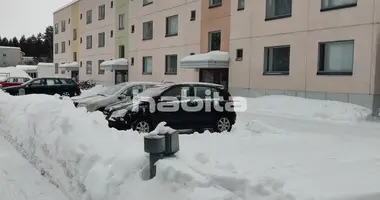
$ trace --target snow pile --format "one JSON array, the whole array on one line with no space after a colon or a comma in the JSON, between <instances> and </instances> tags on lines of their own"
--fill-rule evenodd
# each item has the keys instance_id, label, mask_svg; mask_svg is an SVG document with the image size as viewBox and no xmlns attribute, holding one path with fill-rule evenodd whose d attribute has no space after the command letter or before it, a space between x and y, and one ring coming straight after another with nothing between
<instances>
[{"instance_id":1,"label":"snow pile","mask_svg":"<svg viewBox=\"0 0 380 200\"><path fill-rule=\"evenodd\" d=\"M9 67L1 68L0 66L0 80L4 80L8 77L20 77L31 78L26 72L21 69L19 69L15 67Z\"/></svg>"},{"instance_id":2,"label":"snow pile","mask_svg":"<svg viewBox=\"0 0 380 200\"><path fill-rule=\"evenodd\" d=\"M365 120L372 112L370 109L357 105L342 102L310 99L308 99L297 97L274 95L269 96L265 96L256 98L248 98L248 113L262 113L269 114L284 115L293 117L308 118L314 118L330 120L343 121L348 121L352 122Z\"/></svg>"},{"instance_id":3,"label":"snow pile","mask_svg":"<svg viewBox=\"0 0 380 200\"><path fill-rule=\"evenodd\" d=\"M117 131L109 128L101 113L87 113L85 109L74 108L71 100L67 98L60 100L53 96L33 95L12 97L0 92L0 129L22 154L67 195L73 199L94 200L154 199L183 200L323 200L349 199L353 200L380 199L380 137L368 137L365 133L357 134L323 134L295 133L271 127L260 121L251 121L242 127L236 127L233 132L226 134L213 134L209 133L190 135L180 135L180 151L173 157L161 160L157 164L157 177L149 181L144 181L149 170L147 156L143 151L143 135L132 131ZM173 131L162 123L152 134Z\"/></svg>"}]
</instances>

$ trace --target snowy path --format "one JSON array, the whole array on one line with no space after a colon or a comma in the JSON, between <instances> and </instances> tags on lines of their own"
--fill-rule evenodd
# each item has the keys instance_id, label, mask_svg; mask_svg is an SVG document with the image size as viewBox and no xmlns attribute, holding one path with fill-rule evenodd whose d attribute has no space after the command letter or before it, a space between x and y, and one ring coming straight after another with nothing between
<instances>
[{"instance_id":1,"label":"snowy path","mask_svg":"<svg viewBox=\"0 0 380 200\"><path fill-rule=\"evenodd\" d=\"M68 200L56 187L51 184L44 178L40 174L34 167L15 150L13 146L0 135L0 200L5 200Z\"/></svg>"},{"instance_id":2,"label":"snowy path","mask_svg":"<svg viewBox=\"0 0 380 200\"><path fill-rule=\"evenodd\" d=\"M337 121L304 119L296 117L282 115L278 115L266 113L239 113L237 122L236 127L240 127L244 126L248 122L254 120L260 121L268 125L276 128L282 130L293 132L305 133L332 134L344 134L345 136L349 136L358 137L358 134L361 134L360 137L369 137L380 138L380 123L374 122L357 122L359 123L351 122L341 122Z\"/></svg>"}]
</instances>

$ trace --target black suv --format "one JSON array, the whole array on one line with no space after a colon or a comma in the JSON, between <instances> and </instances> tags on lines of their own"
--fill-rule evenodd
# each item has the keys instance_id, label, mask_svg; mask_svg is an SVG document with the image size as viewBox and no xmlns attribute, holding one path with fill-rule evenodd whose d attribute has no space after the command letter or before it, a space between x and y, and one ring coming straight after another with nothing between
<instances>
[{"instance_id":1,"label":"black suv","mask_svg":"<svg viewBox=\"0 0 380 200\"><path fill-rule=\"evenodd\" d=\"M230 131L236 120L236 113L233 107L233 101L230 93L226 90L220 84L198 83L178 83L166 84L148 89L134 98L133 102L128 105L123 109L114 111L108 118L109 126L121 130L132 129L142 133L149 132L153 130L160 122L165 121L167 125L175 129L190 129L197 130L212 129L217 132Z\"/></svg>"},{"instance_id":2,"label":"black suv","mask_svg":"<svg viewBox=\"0 0 380 200\"><path fill-rule=\"evenodd\" d=\"M42 94L53 95L58 94L64 96L70 96L70 97L79 95L82 93L81 92L78 85L70 78L66 78L55 77L51 78L37 78L29 81L23 84L18 86L8 87L2 90L12 95L37 94Z\"/></svg>"}]
</instances>

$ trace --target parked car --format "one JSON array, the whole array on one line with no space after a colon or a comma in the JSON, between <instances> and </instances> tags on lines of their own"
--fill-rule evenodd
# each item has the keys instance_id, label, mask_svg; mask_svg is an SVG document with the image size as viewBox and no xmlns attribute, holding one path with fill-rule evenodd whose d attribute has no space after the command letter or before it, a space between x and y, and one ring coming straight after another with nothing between
<instances>
[{"instance_id":1,"label":"parked car","mask_svg":"<svg viewBox=\"0 0 380 200\"><path fill-rule=\"evenodd\" d=\"M30 78L24 77L9 77L4 80L5 81L0 81L0 84L2 88L6 88L6 87L22 85L22 84L31 80Z\"/></svg>"},{"instance_id":2,"label":"parked car","mask_svg":"<svg viewBox=\"0 0 380 200\"><path fill-rule=\"evenodd\" d=\"M42 77L44 78L39 78L33 79L21 85L9 87L2 89L6 92L12 95L29 94L42 94L53 95L58 94L64 96L70 96L70 97L82 94L78 86L73 80L69 78L53 77Z\"/></svg>"},{"instance_id":3,"label":"parked car","mask_svg":"<svg viewBox=\"0 0 380 200\"><path fill-rule=\"evenodd\" d=\"M142 92L148 88L152 87L158 83L152 82L123 82L125 83L120 83L113 86L107 88L102 92L95 95L90 96L73 100L75 106L80 107L86 107L87 111L91 112L98 111L103 112L108 105L116 103L122 101L130 101L134 97L132 96Z\"/></svg>"},{"instance_id":4,"label":"parked car","mask_svg":"<svg viewBox=\"0 0 380 200\"><path fill-rule=\"evenodd\" d=\"M153 130L160 122L165 121L167 125L177 130L186 129L202 130L203 129L212 129L217 132L230 131L236 120L236 112L234 111L232 98L230 94L222 85L203 83L172 83L152 88L145 91L140 94L134 99L132 103L125 104L126 108L119 110L113 112L108 118L109 126L121 130L133 129L141 133L149 132ZM161 108L178 108L170 110Z\"/></svg>"}]
</instances>

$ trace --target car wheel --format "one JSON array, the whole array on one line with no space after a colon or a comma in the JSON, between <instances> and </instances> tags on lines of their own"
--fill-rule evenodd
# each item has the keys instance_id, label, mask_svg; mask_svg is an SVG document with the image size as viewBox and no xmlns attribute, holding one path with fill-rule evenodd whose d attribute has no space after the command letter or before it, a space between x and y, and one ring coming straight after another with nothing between
<instances>
[{"instance_id":1,"label":"car wheel","mask_svg":"<svg viewBox=\"0 0 380 200\"><path fill-rule=\"evenodd\" d=\"M70 97L71 96L69 92L63 92L62 96L65 96Z\"/></svg>"},{"instance_id":2,"label":"car wheel","mask_svg":"<svg viewBox=\"0 0 380 200\"><path fill-rule=\"evenodd\" d=\"M230 119L224 116L220 117L216 122L215 129L216 132L223 132L225 131L230 132L232 128L232 124Z\"/></svg>"},{"instance_id":3,"label":"car wheel","mask_svg":"<svg viewBox=\"0 0 380 200\"><path fill-rule=\"evenodd\" d=\"M148 133L152 131L152 127L150 123L148 121L144 120L139 120L135 122L133 126L133 130L138 131L140 133Z\"/></svg>"}]
</instances>

